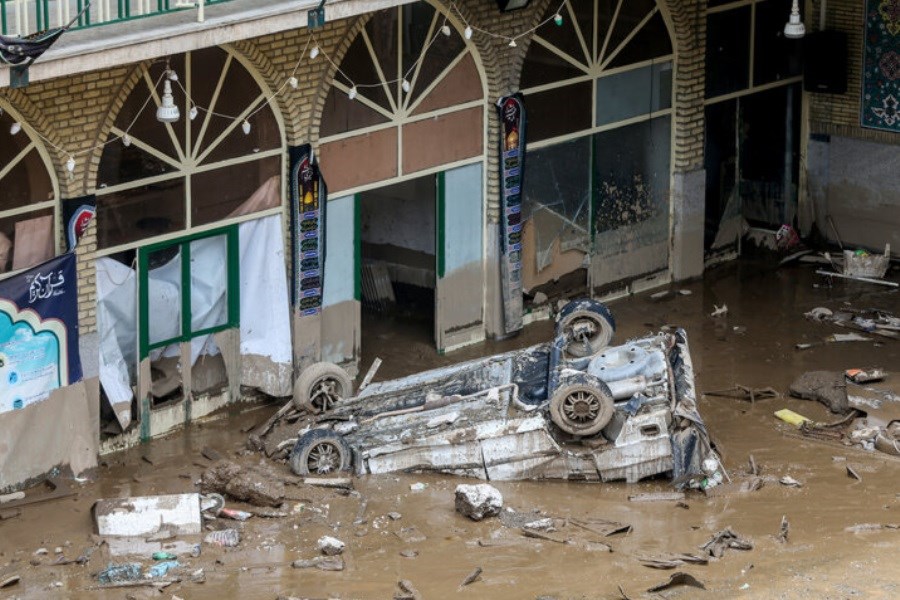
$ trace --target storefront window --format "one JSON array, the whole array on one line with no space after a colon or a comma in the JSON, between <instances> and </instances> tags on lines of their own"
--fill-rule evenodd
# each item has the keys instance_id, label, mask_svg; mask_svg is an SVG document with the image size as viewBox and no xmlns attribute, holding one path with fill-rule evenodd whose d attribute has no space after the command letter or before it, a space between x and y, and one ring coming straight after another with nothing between
<instances>
[{"instance_id":1,"label":"storefront window","mask_svg":"<svg viewBox=\"0 0 900 600\"><path fill-rule=\"evenodd\" d=\"M39 139L25 122L7 108L0 106L0 274L27 268L53 257L56 252L56 194L48 165L38 150Z\"/></svg>"},{"instance_id":2,"label":"storefront window","mask_svg":"<svg viewBox=\"0 0 900 600\"><path fill-rule=\"evenodd\" d=\"M172 92L182 117L175 123L161 123L155 118L167 63L158 62L142 68L141 77L127 97L114 123L102 155L98 175L98 243L101 248L110 248L213 223L219 220L278 207L281 202L280 194L257 194L281 178L283 147L281 127L267 99L267 94L237 58L220 48L210 48L170 58L168 64L178 77L172 84Z\"/></svg>"}]
</instances>

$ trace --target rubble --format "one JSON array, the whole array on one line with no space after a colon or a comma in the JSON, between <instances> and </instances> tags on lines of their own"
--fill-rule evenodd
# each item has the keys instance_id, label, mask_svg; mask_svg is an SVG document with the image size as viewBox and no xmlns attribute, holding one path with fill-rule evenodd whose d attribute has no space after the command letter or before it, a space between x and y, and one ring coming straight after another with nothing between
<instances>
[{"instance_id":1,"label":"rubble","mask_svg":"<svg viewBox=\"0 0 900 600\"><path fill-rule=\"evenodd\" d=\"M457 512L475 521L479 521L485 518L498 515L503 505L502 494L494 487L488 484L478 484L474 485L462 484L457 486L455 493L455 506Z\"/></svg>"},{"instance_id":2,"label":"rubble","mask_svg":"<svg viewBox=\"0 0 900 600\"><path fill-rule=\"evenodd\" d=\"M258 506L278 507L283 503L285 494L285 487L283 482L274 478L260 469L247 469L239 472L226 484L225 489L226 494L238 500Z\"/></svg>"},{"instance_id":3,"label":"rubble","mask_svg":"<svg viewBox=\"0 0 900 600\"><path fill-rule=\"evenodd\" d=\"M746 550L751 550L753 546L752 542L741 537L730 528L727 528L714 534L710 540L699 548L715 558L721 558L727 549Z\"/></svg>"},{"instance_id":4,"label":"rubble","mask_svg":"<svg viewBox=\"0 0 900 600\"><path fill-rule=\"evenodd\" d=\"M828 407L832 413L845 414L850 410L847 394L846 383L843 372L819 371L811 371L803 374L790 385L790 395L801 398L818 401Z\"/></svg>"},{"instance_id":5,"label":"rubble","mask_svg":"<svg viewBox=\"0 0 900 600\"><path fill-rule=\"evenodd\" d=\"M315 568L324 571L343 571L345 567L344 560L338 556L318 556L311 559L302 559L296 560L291 563L291 567L300 569Z\"/></svg>"},{"instance_id":6,"label":"rubble","mask_svg":"<svg viewBox=\"0 0 900 600\"><path fill-rule=\"evenodd\" d=\"M327 556L335 556L343 553L345 546L344 542L330 536L322 536L317 542L317 549L323 554Z\"/></svg>"},{"instance_id":7,"label":"rubble","mask_svg":"<svg viewBox=\"0 0 900 600\"><path fill-rule=\"evenodd\" d=\"M242 467L229 460L219 460L207 469L201 476L201 488L203 492L225 494L227 484L242 471Z\"/></svg>"}]
</instances>

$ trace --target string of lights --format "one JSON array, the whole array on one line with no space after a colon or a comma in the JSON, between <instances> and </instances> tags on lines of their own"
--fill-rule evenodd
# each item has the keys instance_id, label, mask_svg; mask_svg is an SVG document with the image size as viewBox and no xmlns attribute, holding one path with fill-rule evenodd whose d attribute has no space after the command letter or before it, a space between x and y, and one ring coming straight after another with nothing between
<instances>
[{"instance_id":1,"label":"string of lights","mask_svg":"<svg viewBox=\"0 0 900 600\"><path fill-rule=\"evenodd\" d=\"M404 93L409 93L411 89L410 77L414 76L431 47L440 39L450 37L453 32L448 22L449 15L445 15L416 59L407 70L394 79L368 83L355 82L323 48L312 32L290 73L273 93L267 97L243 119L241 126L244 134L249 135L252 129L251 119L285 92L286 88L297 89L300 83L296 75L305 60L314 61L321 54L338 75L344 79L348 98L353 101L357 98L359 90L399 84ZM154 91L163 83L163 93L157 109L157 120L163 123L177 122L180 118L180 111L174 100L171 88L173 82L184 95L189 109L187 118L194 120L201 111L215 117L237 121L239 116L224 114L196 103L182 84L176 72L167 63L166 68L153 84ZM23 128L63 156L67 156L66 168L69 173L73 173L77 165L76 158L94 153L109 144L120 141L128 148L132 141L130 132L155 96L151 91L122 135L114 135L102 142L77 151L68 151L26 123L15 121L10 128L10 135L17 135ZM498 33L472 25L465 17L455 2L450 2L448 8L449 14L455 14L464 26L463 37L468 41L477 33L493 39L507 40L509 48L516 48L517 40L529 35L551 22L560 27L564 21L562 14L567 0L563 0L553 15L534 26L513 35Z\"/></svg>"}]
</instances>

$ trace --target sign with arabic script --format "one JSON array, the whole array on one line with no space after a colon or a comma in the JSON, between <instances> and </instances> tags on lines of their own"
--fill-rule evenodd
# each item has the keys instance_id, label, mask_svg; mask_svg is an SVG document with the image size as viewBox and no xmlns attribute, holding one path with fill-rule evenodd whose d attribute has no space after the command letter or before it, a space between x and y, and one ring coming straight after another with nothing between
<instances>
[{"instance_id":1,"label":"sign with arabic script","mask_svg":"<svg viewBox=\"0 0 900 600\"><path fill-rule=\"evenodd\" d=\"M77 284L75 255L70 253L53 259L16 276L0 282L0 413L16 410L46 399L53 390L82 380L82 373L78 348Z\"/></svg>"},{"instance_id":2,"label":"sign with arabic script","mask_svg":"<svg viewBox=\"0 0 900 600\"><path fill-rule=\"evenodd\" d=\"M291 196L291 217L293 256L292 301L302 316L317 315L321 310L324 286L325 246L325 218L327 199L327 187L312 153L310 145L305 144L298 147L291 147L289 151L291 162L290 192Z\"/></svg>"},{"instance_id":3,"label":"sign with arabic script","mask_svg":"<svg viewBox=\"0 0 900 600\"><path fill-rule=\"evenodd\" d=\"M498 115L501 124L499 149L500 157L501 211L500 236L501 250L501 269L505 332L509 334L521 329L523 325L522 273L522 195L526 146L525 137L525 114L524 97L520 92L508 97L501 98L497 105Z\"/></svg>"}]
</instances>

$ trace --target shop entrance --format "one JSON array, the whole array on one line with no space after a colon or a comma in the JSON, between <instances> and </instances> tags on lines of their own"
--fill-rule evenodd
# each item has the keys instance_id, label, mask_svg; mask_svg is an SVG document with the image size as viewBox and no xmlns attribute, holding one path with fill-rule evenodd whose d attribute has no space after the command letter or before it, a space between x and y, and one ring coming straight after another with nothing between
<instances>
[{"instance_id":1,"label":"shop entrance","mask_svg":"<svg viewBox=\"0 0 900 600\"><path fill-rule=\"evenodd\" d=\"M433 336L435 316L437 176L431 175L360 193L360 222L362 334L364 340L403 333L404 338L430 344Z\"/></svg>"}]
</instances>

